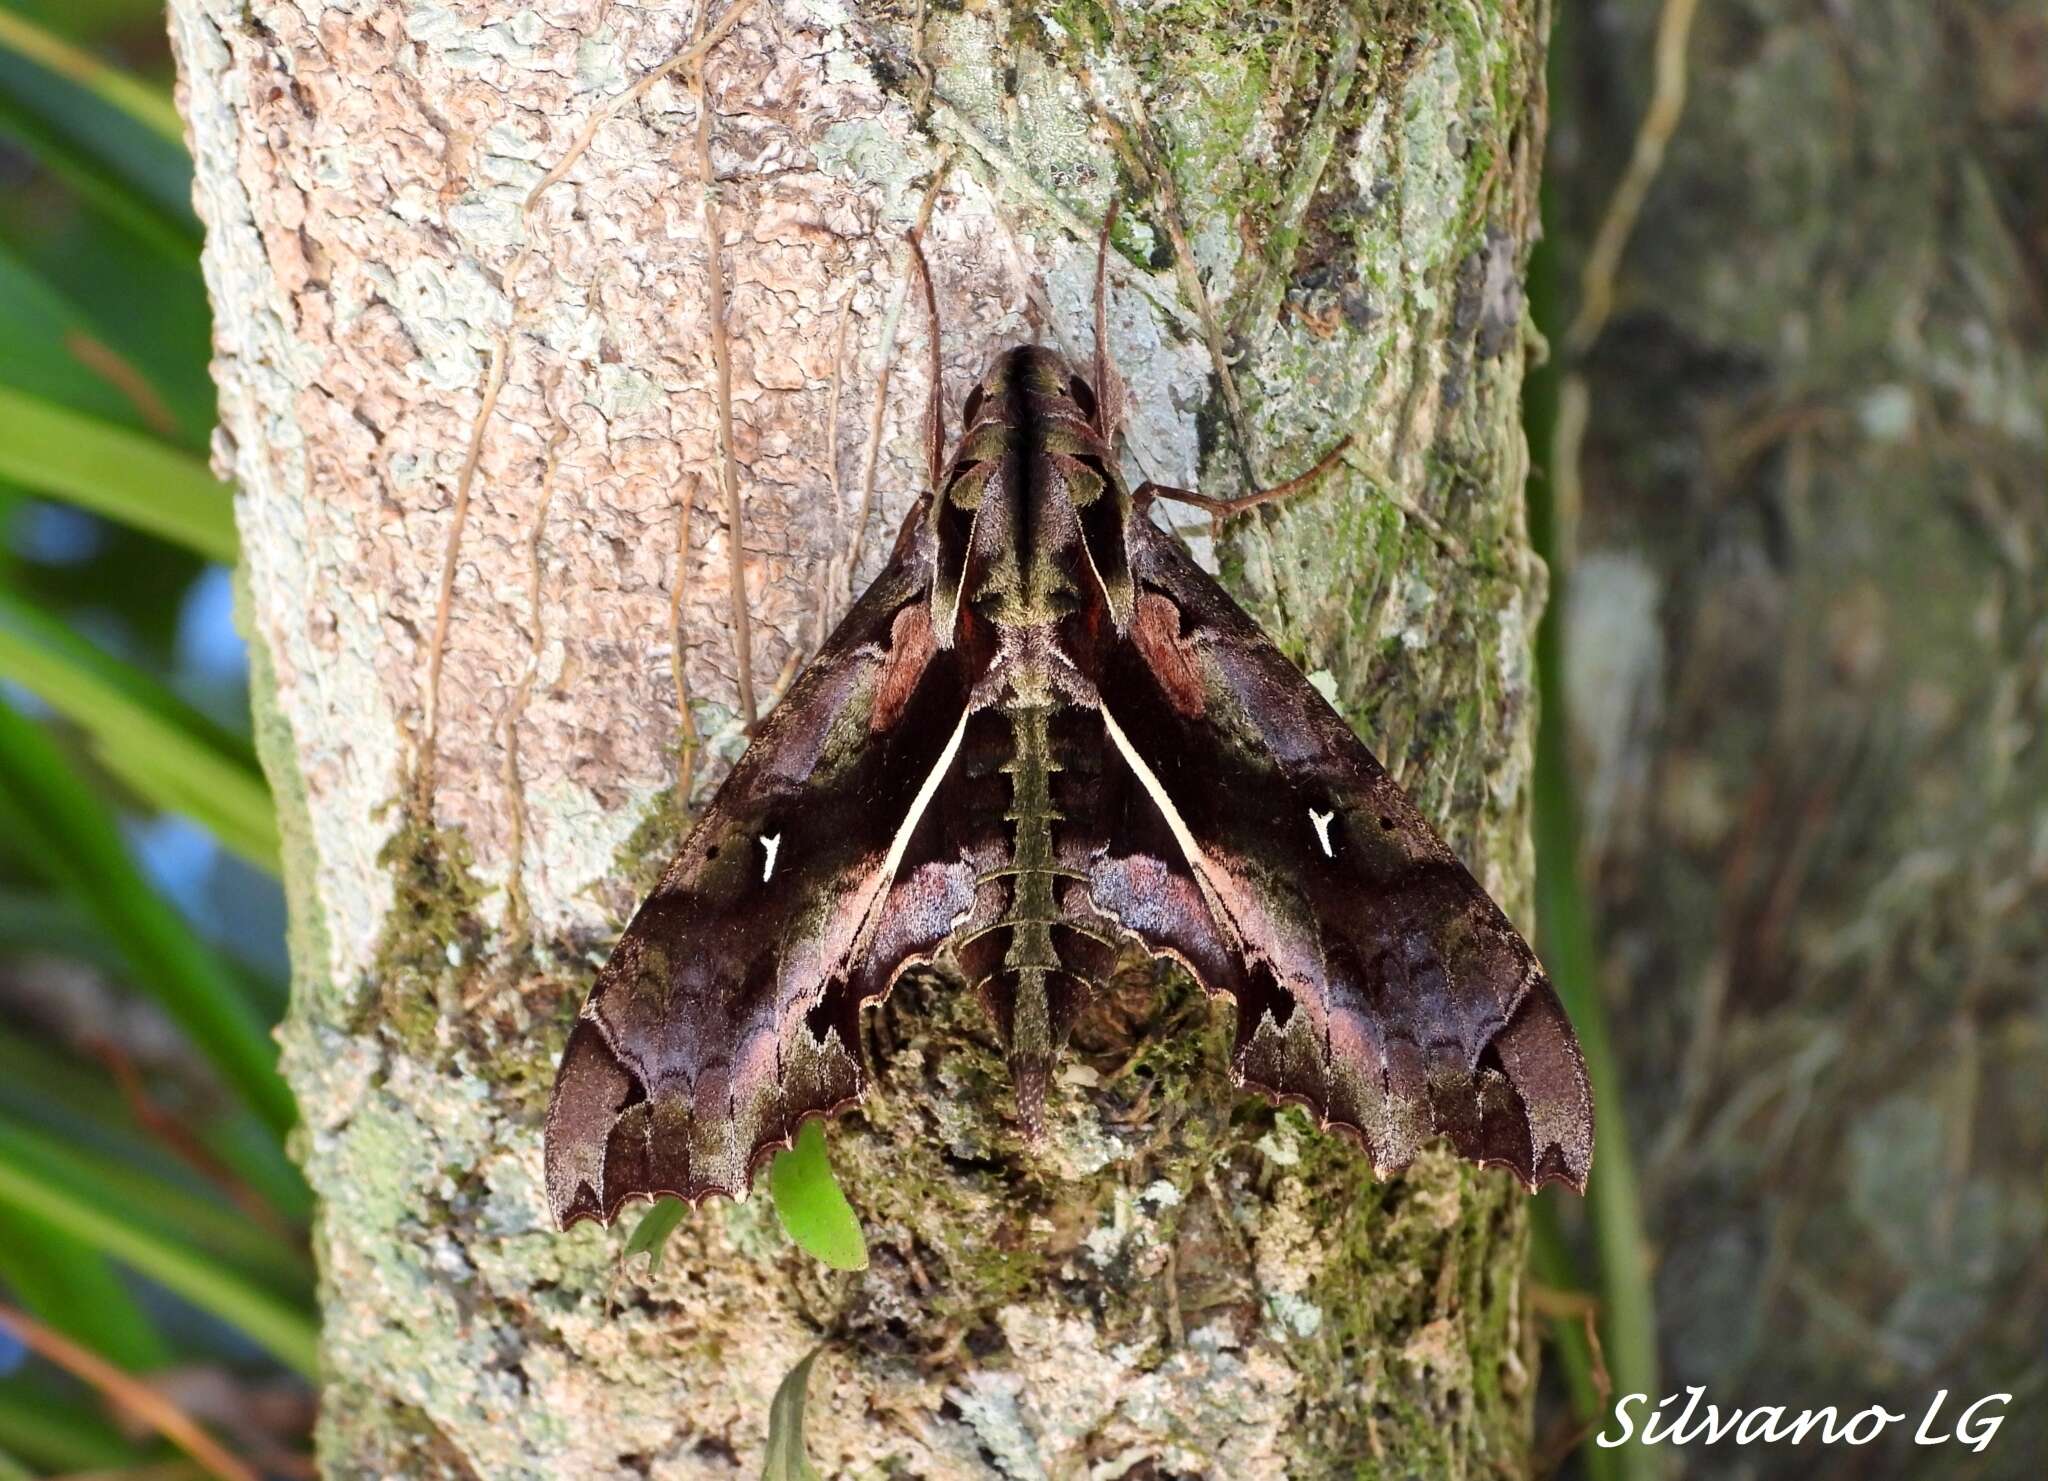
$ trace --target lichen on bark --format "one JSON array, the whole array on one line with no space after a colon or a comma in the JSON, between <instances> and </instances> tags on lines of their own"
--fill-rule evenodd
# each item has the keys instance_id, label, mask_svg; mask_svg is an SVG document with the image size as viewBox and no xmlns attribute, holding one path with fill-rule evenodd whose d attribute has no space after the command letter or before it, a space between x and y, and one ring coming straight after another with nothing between
<instances>
[{"instance_id":1,"label":"lichen on bark","mask_svg":"<svg viewBox=\"0 0 2048 1481\"><path fill-rule=\"evenodd\" d=\"M861 541L857 587L918 488L923 322L913 307L893 344L903 231L939 175L929 239L954 395L997 345L1031 338L1086 352L1095 221L1121 195L1110 334L1134 396L1131 471L1216 492L1299 471L1347 430L1358 443L1324 489L1248 522L1212 555L1289 652L1322 681L1513 912L1525 904L1530 631L1542 586L1521 534L1520 295L1541 140L1542 8L1431 3L949 9L793 0L756 5L707 60L730 316L743 530L701 497L678 570L677 496L718 458L691 88L679 73L604 121L565 177L526 203L599 106L687 44L689 8L624 12L590 1L508 15L476 2L308 13L264 0L176 0L172 8L217 309L223 469L240 483L252 636L269 661L265 761L306 841L290 877L298 987L284 1038L320 1220L329 1381L320 1446L331 1473L726 1476L754 1466L776 1380L823 1336L807 1422L820 1468L844 1475L1481 1474L1522 1463L1530 1397L1518 1294L1523 1195L1434 1151L1384 1186L1353 1147L1229 1088L1227 1016L1182 979L1134 969L1089 1012L1058 1085L1048 1148L1020 1145L989 1027L960 995L912 983L872 1017L878 1085L832 1144L875 1260L858 1278L830 1276L786 1245L763 1199L697 1210L655 1274L618 1268L619 1234L549 1229L540 1188L539 1102L569 1014L633 899L631 864L668 848L677 722L666 604L683 583L682 661L712 783L739 739L724 568L740 541L762 693L845 598L826 574ZM490 355L507 356L459 538L424 814L410 811L440 573ZM869 529L856 536L862 462L882 361L894 355Z\"/></svg>"}]
</instances>

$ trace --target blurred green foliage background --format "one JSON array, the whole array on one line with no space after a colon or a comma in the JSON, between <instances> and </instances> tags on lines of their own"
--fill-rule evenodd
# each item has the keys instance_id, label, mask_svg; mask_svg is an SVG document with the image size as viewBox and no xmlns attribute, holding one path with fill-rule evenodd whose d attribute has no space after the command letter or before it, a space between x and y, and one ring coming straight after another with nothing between
<instances>
[{"instance_id":1,"label":"blurred green foliage background","mask_svg":"<svg viewBox=\"0 0 2048 1481\"><path fill-rule=\"evenodd\" d=\"M232 624L234 536L229 495L206 467L215 404L208 374L208 308L161 8L150 0L7 0L0 12L0 542L0 1303L0 1476L136 1471L170 1477L194 1468L145 1421L152 1399L203 1425L261 1474L306 1474L316 1330L305 1189L284 1151L294 1113L268 1033L285 1005L283 926L269 798L250 747L245 658ZM190 1441L185 1447L218 1474L224 1457Z\"/></svg>"}]
</instances>

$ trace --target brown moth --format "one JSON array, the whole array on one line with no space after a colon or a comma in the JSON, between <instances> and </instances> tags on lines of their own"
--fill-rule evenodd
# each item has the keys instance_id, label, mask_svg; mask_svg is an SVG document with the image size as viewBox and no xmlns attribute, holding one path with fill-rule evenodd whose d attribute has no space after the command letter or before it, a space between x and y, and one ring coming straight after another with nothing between
<instances>
[{"instance_id":1,"label":"brown moth","mask_svg":"<svg viewBox=\"0 0 2048 1481\"><path fill-rule=\"evenodd\" d=\"M1146 512L1160 493L1228 514L1308 480L1229 502L1122 480L1115 455L1123 395L1105 346L1100 262L1092 380L1042 346L1003 351L965 401L960 444L945 458L934 297L929 489L905 521L886 566L761 727L602 969L565 1046L546 1123L546 1183L557 1223L613 1219L630 1199L746 1194L757 1167L810 1117L840 1111L864 1092L857 1018L909 968L926 966L980 994L1002 1039L1026 1131L1038 1129L1051 1067L1082 1007L1128 943L1176 961L1237 1008L1233 1077L1361 1139L1382 1177L1402 1168L1434 1133L1474 1160L1583 1190L1594 1146L1590 1086L1572 1027L1531 949L1353 732L1222 588Z\"/></svg>"}]
</instances>

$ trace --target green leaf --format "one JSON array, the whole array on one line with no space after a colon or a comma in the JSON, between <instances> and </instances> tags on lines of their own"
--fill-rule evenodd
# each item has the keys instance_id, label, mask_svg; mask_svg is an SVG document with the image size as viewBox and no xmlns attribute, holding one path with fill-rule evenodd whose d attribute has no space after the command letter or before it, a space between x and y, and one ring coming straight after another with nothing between
<instances>
[{"instance_id":1,"label":"green leaf","mask_svg":"<svg viewBox=\"0 0 2048 1481\"><path fill-rule=\"evenodd\" d=\"M205 455L216 419L216 397L208 366L210 314L203 283L184 262L139 252L132 234L92 213L70 212L51 220L0 225L0 340L8 349L0 359L0 382L63 407L156 435L187 451Z\"/></svg>"},{"instance_id":2,"label":"green leaf","mask_svg":"<svg viewBox=\"0 0 2048 1481\"><path fill-rule=\"evenodd\" d=\"M40 1175L34 1167L0 1160L0 1204L29 1213L67 1236L111 1256L231 1326L308 1378L318 1376L318 1335L316 1321L307 1309L280 1299L212 1256L169 1239L135 1219L125 1198L109 1208Z\"/></svg>"},{"instance_id":3,"label":"green leaf","mask_svg":"<svg viewBox=\"0 0 2048 1481\"><path fill-rule=\"evenodd\" d=\"M826 1155L822 1125L815 1119L803 1122L793 1148L778 1154L772 1164L770 1182L775 1207L787 1232L800 1247L825 1264L841 1271L866 1269L868 1256L858 1219L835 1178Z\"/></svg>"},{"instance_id":4,"label":"green leaf","mask_svg":"<svg viewBox=\"0 0 2048 1481\"><path fill-rule=\"evenodd\" d=\"M0 1279L27 1312L130 1372L148 1372L166 1365L171 1355L159 1332L103 1256L28 1213L14 1208L0 1208Z\"/></svg>"},{"instance_id":5,"label":"green leaf","mask_svg":"<svg viewBox=\"0 0 2048 1481\"><path fill-rule=\"evenodd\" d=\"M49 170L110 219L117 221L165 256L191 263L194 270L201 228L191 203L192 169L180 136L167 137L92 89L16 49L0 46L0 131L13 136Z\"/></svg>"},{"instance_id":6,"label":"green leaf","mask_svg":"<svg viewBox=\"0 0 2048 1481\"><path fill-rule=\"evenodd\" d=\"M62 499L183 546L208 559L233 565L237 550L231 494L199 459L113 423L72 412L36 397L0 387L0 476L31 490Z\"/></svg>"},{"instance_id":7,"label":"green leaf","mask_svg":"<svg viewBox=\"0 0 2048 1481\"><path fill-rule=\"evenodd\" d=\"M221 843L257 866L276 872L278 835L270 796L250 746L224 731L146 673L110 657L31 604L0 590L0 678L14 680L84 729L105 764L147 801L189 817L211 831Z\"/></svg>"},{"instance_id":8,"label":"green leaf","mask_svg":"<svg viewBox=\"0 0 2048 1481\"><path fill-rule=\"evenodd\" d=\"M199 235L176 215L152 203L147 196L133 190L90 153L23 107L0 75L0 139L12 138L27 150L45 170L71 190L101 222L120 230L133 252L142 247L156 260L198 277ZM0 57L0 74L19 64L14 58Z\"/></svg>"},{"instance_id":9,"label":"green leaf","mask_svg":"<svg viewBox=\"0 0 2048 1481\"><path fill-rule=\"evenodd\" d=\"M103 1070L51 1052L48 1043L0 1028L0 1141L10 1132L40 1138L46 1146L77 1149L68 1159L84 1171L102 1167L115 1183L124 1182L137 1167L177 1181L185 1197L215 1198L219 1190L178 1168L166 1170L163 1145L136 1128L132 1107ZM268 1203L288 1226L303 1227L311 1218L311 1194L283 1151L282 1138L231 1100L204 1113L189 1108L182 1123L229 1172ZM281 1288L291 1289L305 1284L305 1254L296 1239L283 1259ZM204 1215L167 1225L189 1242L207 1246L211 1237L200 1224L212 1222ZM274 1239L238 1212L233 1215L253 1250ZM107 960L99 963L110 976L119 977L127 968L108 942ZM6 897L0 893L0 953L11 944L5 932ZM143 1196L158 1216L177 1213L150 1194ZM76 906L59 895L44 901L67 912ZM260 1270L269 1256L259 1253L248 1266ZM43 950L66 950L61 939L54 947L45 940Z\"/></svg>"},{"instance_id":10,"label":"green leaf","mask_svg":"<svg viewBox=\"0 0 2048 1481\"><path fill-rule=\"evenodd\" d=\"M276 1069L277 1054L266 1025L233 971L142 878L105 806L91 793L43 730L0 700L0 832L26 860L84 905L119 947L135 983L155 997L230 1085L281 1135L297 1120L292 1097Z\"/></svg>"},{"instance_id":11,"label":"green leaf","mask_svg":"<svg viewBox=\"0 0 2048 1481\"><path fill-rule=\"evenodd\" d=\"M290 1158L284 1140L257 1115L235 1107L228 1114L217 1116L200 1127L199 1134L207 1149L290 1223L301 1227L310 1222L313 1214L313 1197L297 1165Z\"/></svg>"},{"instance_id":12,"label":"green leaf","mask_svg":"<svg viewBox=\"0 0 2048 1481\"><path fill-rule=\"evenodd\" d=\"M307 1311L312 1309L313 1271L304 1249L241 1212L136 1165L132 1158L111 1156L77 1140L55 1138L18 1123L0 1122L0 1167L12 1168L22 1177L100 1208L125 1210L124 1217L167 1241L201 1249L300 1302Z\"/></svg>"},{"instance_id":13,"label":"green leaf","mask_svg":"<svg viewBox=\"0 0 2048 1481\"><path fill-rule=\"evenodd\" d=\"M624 1257L629 1259L636 1254L645 1253L650 1256L649 1274L658 1272L667 1242L687 1212L688 1205L674 1197L663 1197L657 1201L638 1222L625 1248Z\"/></svg>"},{"instance_id":14,"label":"green leaf","mask_svg":"<svg viewBox=\"0 0 2048 1481\"><path fill-rule=\"evenodd\" d=\"M820 1481L819 1475L809 1460L804 1441L803 1426L808 1380L811 1368L823 1349L819 1348L806 1355L782 1380L771 1403L767 1449L762 1481Z\"/></svg>"},{"instance_id":15,"label":"green leaf","mask_svg":"<svg viewBox=\"0 0 2048 1481\"><path fill-rule=\"evenodd\" d=\"M166 141L183 149L183 127L170 95L111 65L44 29L25 16L0 7L0 48L8 49L77 85Z\"/></svg>"},{"instance_id":16,"label":"green leaf","mask_svg":"<svg viewBox=\"0 0 2048 1481\"><path fill-rule=\"evenodd\" d=\"M1578 806L1567 718L1569 678L1575 669L1565 647L1571 561L1571 519L1558 503L1567 482L1557 468L1563 362L1554 356L1531 373L1524 387L1524 426L1533 472L1528 484L1530 539L1551 573L1551 590L1536 637L1536 685L1541 701L1530 790L1536 855L1535 940L1579 1040L1596 1105L1620 1107L1624 1078L1611 1045L1595 913L1583 890ZM1599 1151L1584 1201L1593 1243L1592 1288L1600 1303L1604 1355L1615 1393L1660 1392L1652 1249L1643 1217L1626 1117L1610 1113L1600 1122ZM1553 345L1559 343L1568 322L1559 234L1552 230L1532 257L1527 281L1531 318ZM1656 1451L1637 1438L1621 1448L1582 1447L1583 1469L1596 1480L1652 1481L1665 1470ZM1550 1279L1563 1279L1562 1245L1550 1236L1559 1192L1551 1190L1538 1202L1539 1257L1553 1261ZM1582 1405L1589 1395L1591 1350L1573 1335L1561 1344L1568 1378ZM1560 16L1549 61L1554 78L1574 53L1578 28ZM1558 202L1548 186L1542 200L1544 222L1555 227Z\"/></svg>"},{"instance_id":17,"label":"green leaf","mask_svg":"<svg viewBox=\"0 0 2048 1481\"><path fill-rule=\"evenodd\" d=\"M113 976L123 969L122 959L88 912L67 896L48 891L26 891L0 887L0 955L32 953L55 955L97 967ZM0 1075L0 1095L12 1088L4 1075Z\"/></svg>"},{"instance_id":18,"label":"green leaf","mask_svg":"<svg viewBox=\"0 0 2048 1481\"><path fill-rule=\"evenodd\" d=\"M8 349L0 359L0 384L45 399L68 409L140 429L153 420L160 431L174 431L176 424L155 387L138 370L127 378L125 391L87 361L99 339L84 314L19 254L0 242L0 340ZM113 351L107 350L102 360L112 364ZM151 404L148 418L141 411L144 403Z\"/></svg>"},{"instance_id":19,"label":"green leaf","mask_svg":"<svg viewBox=\"0 0 2048 1481\"><path fill-rule=\"evenodd\" d=\"M0 1446L53 1473L100 1471L140 1465L149 1453L121 1435L113 1422L72 1400L59 1398L41 1385L22 1382L18 1377L0 1385Z\"/></svg>"}]
</instances>

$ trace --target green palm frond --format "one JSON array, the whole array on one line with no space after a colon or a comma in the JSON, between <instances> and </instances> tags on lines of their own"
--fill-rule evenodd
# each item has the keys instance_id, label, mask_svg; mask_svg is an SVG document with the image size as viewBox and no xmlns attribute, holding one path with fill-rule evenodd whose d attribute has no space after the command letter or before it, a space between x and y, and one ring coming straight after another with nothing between
<instances>
[{"instance_id":1,"label":"green palm frond","mask_svg":"<svg viewBox=\"0 0 2048 1481\"><path fill-rule=\"evenodd\" d=\"M230 490L214 478L202 460L117 424L74 412L34 396L0 387L0 476L30 491L58 498L184 547L209 560L232 564L238 552Z\"/></svg>"},{"instance_id":2,"label":"green palm frond","mask_svg":"<svg viewBox=\"0 0 2048 1481\"><path fill-rule=\"evenodd\" d=\"M107 808L91 792L39 726L0 701L0 825L26 859L90 911L120 949L135 983L156 997L228 1083L281 1134L296 1120L292 1099L276 1069L276 1051L265 1024L233 971L141 877Z\"/></svg>"},{"instance_id":3,"label":"green palm frond","mask_svg":"<svg viewBox=\"0 0 2048 1481\"><path fill-rule=\"evenodd\" d=\"M221 729L151 676L106 654L27 601L0 591L0 678L17 682L86 732L102 762L141 797L160 807L193 818L244 859L273 872L276 868L276 822L268 790L249 745Z\"/></svg>"}]
</instances>

